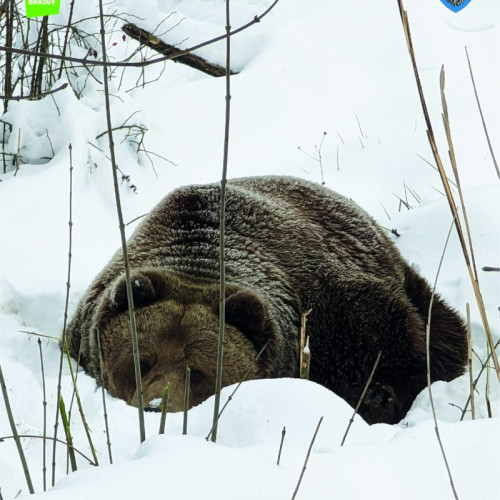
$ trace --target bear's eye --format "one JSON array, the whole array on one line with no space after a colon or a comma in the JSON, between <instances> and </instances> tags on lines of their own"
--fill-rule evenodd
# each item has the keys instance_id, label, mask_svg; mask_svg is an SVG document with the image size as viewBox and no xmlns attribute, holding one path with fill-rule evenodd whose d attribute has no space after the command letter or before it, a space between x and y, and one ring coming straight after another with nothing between
<instances>
[{"instance_id":1,"label":"bear's eye","mask_svg":"<svg viewBox=\"0 0 500 500\"><path fill-rule=\"evenodd\" d=\"M190 375L190 382L193 383L197 383L202 381L205 377L204 373L198 370L191 370Z\"/></svg>"},{"instance_id":2,"label":"bear's eye","mask_svg":"<svg viewBox=\"0 0 500 500\"><path fill-rule=\"evenodd\" d=\"M147 361L143 360L141 360L140 363L140 367L141 375L143 376L150 372L153 367L152 364Z\"/></svg>"}]
</instances>

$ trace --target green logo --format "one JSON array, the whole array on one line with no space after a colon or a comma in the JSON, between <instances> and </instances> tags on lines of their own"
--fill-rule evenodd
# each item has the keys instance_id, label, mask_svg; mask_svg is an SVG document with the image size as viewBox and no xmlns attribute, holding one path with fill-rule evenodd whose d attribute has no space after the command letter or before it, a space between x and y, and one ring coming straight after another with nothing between
<instances>
[{"instance_id":1,"label":"green logo","mask_svg":"<svg viewBox=\"0 0 500 500\"><path fill-rule=\"evenodd\" d=\"M26 14L28 18L45 16L58 14L60 7L60 0L25 0L26 10Z\"/></svg>"}]
</instances>

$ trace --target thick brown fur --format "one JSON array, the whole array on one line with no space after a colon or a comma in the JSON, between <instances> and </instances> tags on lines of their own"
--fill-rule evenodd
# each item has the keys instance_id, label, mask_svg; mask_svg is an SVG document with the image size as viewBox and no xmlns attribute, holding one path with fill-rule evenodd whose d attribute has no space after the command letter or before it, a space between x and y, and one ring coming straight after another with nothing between
<instances>
[{"instance_id":1,"label":"thick brown fur","mask_svg":"<svg viewBox=\"0 0 500 500\"><path fill-rule=\"evenodd\" d=\"M425 327L432 293L428 283L405 262L384 230L353 202L323 187L299 179L278 177L257 177L230 181L227 185L226 224L226 333L223 386L240 381L245 371L252 365L248 378L293 377L298 373L300 314L312 308L308 321L312 359L310 378L340 395L354 407L380 350L382 356L360 414L369 422L398 422L406 413L415 397L426 385ZM198 404L214 392L219 303L219 212L220 184L182 187L163 199L137 229L128 243L146 404L161 396L168 380L172 385L171 410L181 409L186 363L192 369L190 405ZM111 394L136 405L137 401L122 256L120 250L92 283L80 303L66 334L70 352ZM437 295L433 299L430 344L432 380L451 380L463 372L467 356L465 328L460 316ZM258 351L268 342L261 358L252 366ZM98 335L102 352L102 374L98 349Z\"/></svg>"}]
</instances>

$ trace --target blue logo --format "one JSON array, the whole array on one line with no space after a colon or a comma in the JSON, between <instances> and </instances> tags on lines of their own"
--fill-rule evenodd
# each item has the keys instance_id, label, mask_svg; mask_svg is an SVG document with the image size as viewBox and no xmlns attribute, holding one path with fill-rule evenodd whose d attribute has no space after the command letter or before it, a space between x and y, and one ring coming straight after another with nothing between
<instances>
[{"instance_id":1,"label":"blue logo","mask_svg":"<svg viewBox=\"0 0 500 500\"><path fill-rule=\"evenodd\" d=\"M468 5L471 1L472 0L441 0L442 3L448 8L454 12L458 12L460 11Z\"/></svg>"}]
</instances>

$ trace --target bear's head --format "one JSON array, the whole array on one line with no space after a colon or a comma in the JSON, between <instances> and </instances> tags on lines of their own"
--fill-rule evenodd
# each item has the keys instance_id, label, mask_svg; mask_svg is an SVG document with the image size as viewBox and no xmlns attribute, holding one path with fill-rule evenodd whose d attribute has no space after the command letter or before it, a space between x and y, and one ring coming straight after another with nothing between
<instances>
[{"instance_id":1,"label":"bear's head","mask_svg":"<svg viewBox=\"0 0 500 500\"><path fill-rule=\"evenodd\" d=\"M144 405L148 407L152 401L162 397L166 384L170 383L171 389L168 406L170 412L183 409L186 366L190 368L189 407L195 406L214 394L215 388L219 322L219 286L214 284L194 284L175 277L166 271L152 270L140 270L132 273L131 279L137 328ZM229 284L226 288L225 315L226 321L222 379L222 387L248 379L263 378L270 375L266 369L266 360L274 348L274 327L266 306L256 293ZM94 324L91 344L94 376L109 390L110 394L136 406L138 402L137 397L135 370L125 278L121 276L109 289L96 312L97 320ZM256 361L257 354L265 346L262 358ZM98 351L100 345L101 357Z\"/></svg>"}]
</instances>

